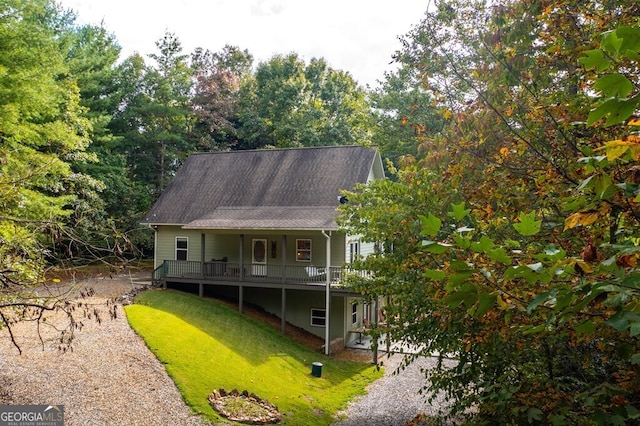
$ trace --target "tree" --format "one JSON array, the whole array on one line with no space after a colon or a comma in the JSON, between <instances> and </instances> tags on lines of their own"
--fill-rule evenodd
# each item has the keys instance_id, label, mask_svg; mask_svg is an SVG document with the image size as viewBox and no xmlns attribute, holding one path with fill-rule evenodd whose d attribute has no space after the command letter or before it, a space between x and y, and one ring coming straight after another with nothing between
<instances>
[{"instance_id":1,"label":"tree","mask_svg":"<svg viewBox=\"0 0 640 426\"><path fill-rule=\"evenodd\" d=\"M186 156L195 149L192 135L193 115L189 106L192 83L192 72L186 61L186 55L181 54L182 46L173 33L167 33L155 43L160 53L149 55L156 63L156 67L148 67L142 58L135 55L123 63L123 79L130 79L123 84L122 103L111 127L115 135L122 137L118 145L119 152L126 156L129 172L136 184L144 187L151 200L155 199L171 178Z\"/></svg>"},{"instance_id":2,"label":"tree","mask_svg":"<svg viewBox=\"0 0 640 426\"><path fill-rule=\"evenodd\" d=\"M344 72L331 69L323 59L312 59L307 66L295 53L284 56L278 54L266 62L259 64L253 78L244 82L241 88L241 107L239 131L242 149L266 146L282 147L305 146L326 146L362 143L369 143L371 138L369 109L364 90L358 87L350 75Z\"/></svg>"},{"instance_id":3,"label":"tree","mask_svg":"<svg viewBox=\"0 0 640 426\"><path fill-rule=\"evenodd\" d=\"M206 151L227 149L236 146L238 138L237 132L239 109L239 93L241 82L250 76L253 59L247 50L241 51L236 47L227 45L219 53L213 53L207 50L197 49L192 55L192 65L195 75L195 82L192 106L198 121L195 126L195 131L198 135L197 149Z\"/></svg>"},{"instance_id":4,"label":"tree","mask_svg":"<svg viewBox=\"0 0 640 426\"><path fill-rule=\"evenodd\" d=\"M86 151L91 130L90 122L84 117L76 82L70 75L60 41L73 16L58 9L54 3L47 0L10 0L0 5L0 119L0 230L0 325L8 328L12 339L11 328L14 321L26 318L41 319L45 310L64 309L70 318L68 333L63 334L64 341L68 343L74 330L73 303L65 304L63 298L38 297L32 287L44 284L44 275L51 253L48 249L69 237L72 231L66 224L78 199L79 188L84 188L83 180L89 180L87 176L73 172L72 163L93 158Z\"/></svg>"},{"instance_id":5,"label":"tree","mask_svg":"<svg viewBox=\"0 0 640 426\"><path fill-rule=\"evenodd\" d=\"M404 57L398 57L400 68L396 71L385 73L385 78L380 87L374 90L371 94L372 109L375 122L372 140L374 145L378 147L382 156L390 159L395 166L412 161L419 156L425 155L417 149L425 144L427 138L439 132L442 128L445 117L443 112L439 112L434 106L434 100L428 92L423 87L419 73L412 63L403 63ZM436 153L430 152L430 158L434 159Z\"/></svg>"},{"instance_id":6,"label":"tree","mask_svg":"<svg viewBox=\"0 0 640 426\"><path fill-rule=\"evenodd\" d=\"M119 255L125 251L136 252L127 235L131 232L128 211L122 204L121 199L131 199L131 192L124 192L131 183L127 177L126 164L120 154L114 151L118 141L111 133L109 125L120 104L117 82L118 78L118 69L116 65L120 51L114 37L102 27L70 25L59 37L70 75L77 81L84 116L91 123L90 142L86 152L93 154L95 161L77 161L72 163L73 170L86 178L76 183L77 198L69 224L74 228L74 239L63 244L68 248L65 252L56 253L62 260L73 257L76 262L83 258L90 262L100 258L108 258L115 253Z\"/></svg>"},{"instance_id":7,"label":"tree","mask_svg":"<svg viewBox=\"0 0 640 426\"><path fill-rule=\"evenodd\" d=\"M424 355L435 352L457 356L459 363L453 368L440 367L428 373L427 389L444 392L453 402L453 414L475 407L474 423L524 424L533 423L571 424L585 422L621 424L628 419L637 419L640 405L639 372L637 253L637 188L632 170L638 158L628 128L613 125L637 112L638 60L637 29L616 31L599 54L594 48L603 30L621 26L638 16L637 2L593 2L579 7L559 1L480 2L441 1L407 40L403 54L418 70L447 122L440 135L426 135L424 161L401 170L395 183L375 184L346 195L350 202L344 208L343 222L350 232L382 245L384 250L360 262L360 268L374 272L375 281L353 279L353 284L366 295L388 297L386 332L394 339L422 347ZM599 74L615 63L608 58L616 58L617 73ZM599 103L593 99L594 87L606 96ZM580 68L579 58L585 55L590 68ZM605 119L609 126L593 127L599 119ZM445 164L436 164L433 158L447 158Z\"/></svg>"}]
</instances>

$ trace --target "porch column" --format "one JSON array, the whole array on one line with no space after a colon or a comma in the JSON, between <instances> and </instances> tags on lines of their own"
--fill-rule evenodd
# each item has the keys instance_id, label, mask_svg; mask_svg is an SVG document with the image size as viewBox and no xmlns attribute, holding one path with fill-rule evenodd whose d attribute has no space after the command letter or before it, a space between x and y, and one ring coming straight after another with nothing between
<instances>
[{"instance_id":1,"label":"porch column","mask_svg":"<svg viewBox=\"0 0 640 426\"><path fill-rule=\"evenodd\" d=\"M239 306L239 312L242 313L243 313L243 286L241 285L240 284L238 288Z\"/></svg>"},{"instance_id":2,"label":"porch column","mask_svg":"<svg viewBox=\"0 0 640 426\"><path fill-rule=\"evenodd\" d=\"M329 355L330 351L330 290L331 276L330 272L331 260L331 238L330 231L328 235L323 229L321 232L326 239L326 267L325 271L326 279L325 307L325 355Z\"/></svg>"},{"instance_id":3,"label":"porch column","mask_svg":"<svg viewBox=\"0 0 640 426\"><path fill-rule=\"evenodd\" d=\"M282 287L281 294L281 332L284 336L286 329L286 289Z\"/></svg>"},{"instance_id":4,"label":"porch column","mask_svg":"<svg viewBox=\"0 0 640 426\"><path fill-rule=\"evenodd\" d=\"M371 346L373 353L373 364L378 365L378 344L379 336L377 336L374 342L372 339ZM378 313L379 306L379 302L378 297L375 297L374 302L374 313L375 317L374 318L373 323L376 328L378 327L378 323L379 311Z\"/></svg>"},{"instance_id":5,"label":"porch column","mask_svg":"<svg viewBox=\"0 0 640 426\"><path fill-rule=\"evenodd\" d=\"M205 275L205 235L203 232L201 235L201 276L204 277Z\"/></svg>"},{"instance_id":6,"label":"porch column","mask_svg":"<svg viewBox=\"0 0 640 426\"><path fill-rule=\"evenodd\" d=\"M241 281L243 280L244 276L244 234L241 234L240 237L239 245L240 249L239 258L239 276Z\"/></svg>"},{"instance_id":7,"label":"porch column","mask_svg":"<svg viewBox=\"0 0 640 426\"><path fill-rule=\"evenodd\" d=\"M286 271L287 255L286 257L287 251L287 239L285 234L284 236L283 234L281 243L282 249L282 278L282 282L286 282Z\"/></svg>"}]
</instances>

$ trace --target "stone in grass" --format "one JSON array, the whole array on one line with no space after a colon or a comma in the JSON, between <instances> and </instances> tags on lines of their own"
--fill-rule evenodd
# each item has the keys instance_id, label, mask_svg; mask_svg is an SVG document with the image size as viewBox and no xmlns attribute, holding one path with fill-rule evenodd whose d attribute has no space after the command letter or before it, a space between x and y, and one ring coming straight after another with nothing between
<instances>
[{"instance_id":1,"label":"stone in grass","mask_svg":"<svg viewBox=\"0 0 640 426\"><path fill-rule=\"evenodd\" d=\"M248 424L273 424L280 423L281 419L281 415L276 407L265 400L260 398L256 395L245 390L241 394L236 388L229 392L222 388L215 390L207 397L214 410L227 419L238 422Z\"/></svg>"}]
</instances>

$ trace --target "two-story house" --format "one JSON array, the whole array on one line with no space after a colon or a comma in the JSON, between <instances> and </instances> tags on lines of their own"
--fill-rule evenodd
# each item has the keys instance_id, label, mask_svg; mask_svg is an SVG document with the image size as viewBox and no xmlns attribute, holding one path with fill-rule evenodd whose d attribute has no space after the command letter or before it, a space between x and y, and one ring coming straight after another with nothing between
<instances>
[{"instance_id":1,"label":"two-story house","mask_svg":"<svg viewBox=\"0 0 640 426\"><path fill-rule=\"evenodd\" d=\"M345 234L336 224L337 207L348 200L341 196L341 190L351 190L357 184L385 178L383 167L378 150L359 146L327 147L236 151L192 154L185 162L144 219L144 223L155 229L154 281L164 286L196 290L201 295L221 295L237 301L240 311L245 303L254 304L280 317L283 333L288 322L325 339L325 353L329 353L330 343L343 345L361 337L354 332L374 316L373 308L364 304L359 295L343 285L341 281L351 261L373 249L372 245L361 244L357 237Z\"/></svg>"}]
</instances>

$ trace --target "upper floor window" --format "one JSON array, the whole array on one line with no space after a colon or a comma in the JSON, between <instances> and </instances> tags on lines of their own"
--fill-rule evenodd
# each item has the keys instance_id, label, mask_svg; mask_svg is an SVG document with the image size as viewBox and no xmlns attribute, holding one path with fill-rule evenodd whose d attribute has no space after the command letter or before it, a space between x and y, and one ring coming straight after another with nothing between
<instances>
[{"instance_id":1,"label":"upper floor window","mask_svg":"<svg viewBox=\"0 0 640 426\"><path fill-rule=\"evenodd\" d=\"M351 241L349 245L349 257L350 263L352 263L356 260L357 260L360 254L360 242L358 241Z\"/></svg>"},{"instance_id":2,"label":"upper floor window","mask_svg":"<svg viewBox=\"0 0 640 426\"><path fill-rule=\"evenodd\" d=\"M176 260L181 260L185 261L188 260L188 237L176 237L175 250L175 256Z\"/></svg>"},{"instance_id":3,"label":"upper floor window","mask_svg":"<svg viewBox=\"0 0 640 426\"><path fill-rule=\"evenodd\" d=\"M310 262L311 258L312 250L311 239L296 239L296 261L301 261Z\"/></svg>"}]
</instances>

